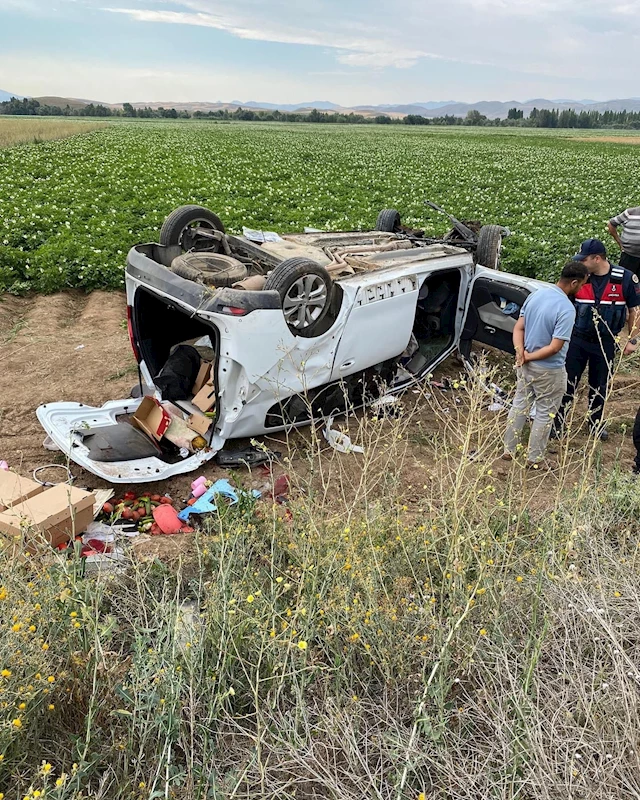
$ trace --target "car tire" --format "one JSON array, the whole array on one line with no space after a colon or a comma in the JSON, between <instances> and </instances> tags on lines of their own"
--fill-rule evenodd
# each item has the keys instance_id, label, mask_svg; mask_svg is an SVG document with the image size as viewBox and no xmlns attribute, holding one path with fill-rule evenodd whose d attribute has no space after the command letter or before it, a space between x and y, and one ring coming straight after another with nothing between
<instances>
[{"instance_id":1,"label":"car tire","mask_svg":"<svg viewBox=\"0 0 640 800\"><path fill-rule=\"evenodd\" d=\"M201 223L203 227L225 233L224 225L218 216L207 208L196 205L186 205L177 208L167 216L161 228L159 236L159 244L166 246L179 246L183 251L200 250L206 249L210 251L215 250L216 243L208 239L201 239L199 243L196 237L189 234L189 230L197 223Z\"/></svg>"},{"instance_id":2,"label":"car tire","mask_svg":"<svg viewBox=\"0 0 640 800\"><path fill-rule=\"evenodd\" d=\"M296 335L308 338L313 337L330 306L333 286L330 275L324 267L309 259L301 257L294 257L284 261L274 268L267 278L264 290L277 290L281 297L283 314L290 330Z\"/></svg>"},{"instance_id":3,"label":"car tire","mask_svg":"<svg viewBox=\"0 0 640 800\"><path fill-rule=\"evenodd\" d=\"M243 263L234 258L220 254L197 252L181 254L172 260L171 271L183 278L205 285L219 287L231 287L236 283L245 279L248 273L247 268Z\"/></svg>"},{"instance_id":4,"label":"car tire","mask_svg":"<svg viewBox=\"0 0 640 800\"><path fill-rule=\"evenodd\" d=\"M396 233L401 232L401 217L398 211L394 209L385 209L379 212L376 222L375 230L383 232Z\"/></svg>"},{"instance_id":5,"label":"car tire","mask_svg":"<svg viewBox=\"0 0 640 800\"><path fill-rule=\"evenodd\" d=\"M475 257L476 264L492 269L499 270L501 261L501 253L503 233L503 228L498 225L484 225L480 230L478 236L478 240Z\"/></svg>"}]
</instances>

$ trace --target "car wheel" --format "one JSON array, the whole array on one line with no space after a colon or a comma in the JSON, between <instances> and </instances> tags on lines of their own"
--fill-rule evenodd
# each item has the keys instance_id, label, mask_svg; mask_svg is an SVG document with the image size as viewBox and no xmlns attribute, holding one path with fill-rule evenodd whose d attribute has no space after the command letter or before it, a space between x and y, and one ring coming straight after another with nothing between
<instances>
[{"instance_id":1,"label":"car wheel","mask_svg":"<svg viewBox=\"0 0 640 800\"><path fill-rule=\"evenodd\" d=\"M401 218L399 212L394 209L385 209L379 212L376 222L375 230L384 232L397 233L401 232Z\"/></svg>"},{"instance_id":2,"label":"car wheel","mask_svg":"<svg viewBox=\"0 0 640 800\"><path fill-rule=\"evenodd\" d=\"M489 268L499 270L501 261L501 253L503 233L503 227L496 225L484 225L480 230L478 236L478 240L475 257L476 264Z\"/></svg>"},{"instance_id":3,"label":"car wheel","mask_svg":"<svg viewBox=\"0 0 640 800\"><path fill-rule=\"evenodd\" d=\"M247 276L247 268L243 263L234 258L220 254L196 252L182 254L174 258L171 264L171 271L183 278L202 284L218 287L232 287L236 282L244 280Z\"/></svg>"},{"instance_id":4,"label":"car wheel","mask_svg":"<svg viewBox=\"0 0 640 800\"><path fill-rule=\"evenodd\" d=\"M183 251L204 250L215 251L219 249L219 243L208 237L198 235L198 230L225 232L225 228L219 217L211 211L201 206L195 205L185 205L174 210L165 220L160 230L159 243L166 246L180 246Z\"/></svg>"},{"instance_id":5,"label":"car wheel","mask_svg":"<svg viewBox=\"0 0 640 800\"><path fill-rule=\"evenodd\" d=\"M278 291L281 297L283 314L290 330L296 335L304 337L312 337L319 324L324 317L330 305L333 285L330 275L324 267L306 258L297 257L286 260L273 269L267 278L264 289Z\"/></svg>"}]
</instances>

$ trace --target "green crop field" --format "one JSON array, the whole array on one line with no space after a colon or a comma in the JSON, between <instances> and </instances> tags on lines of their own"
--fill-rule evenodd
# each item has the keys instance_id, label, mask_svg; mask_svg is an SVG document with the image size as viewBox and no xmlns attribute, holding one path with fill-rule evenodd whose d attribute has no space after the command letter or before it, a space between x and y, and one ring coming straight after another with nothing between
<instances>
[{"instance_id":1,"label":"green crop field","mask_svg":"<svg viewBox=\"0 0 640 800\"><path fill-rule=\"evenodd\" d=\"M584 237L602 235L607 217L638 201L637 176L640 171L640 150L626 143L579 140L580 133L563 131L560 135L524 131L468 129L411 129L368 126L217 124L208 121L114 124L85 135L0 150L0 290L49 292L67 287L121 287L127 250L138 241L154 239L165 215L183 203L200 203L219 213L231 232L245 225L290 232L306 225L330 229L371 228L380 208L397 206L406 222L442 234L448 222L423 207L425 197L440 203L458 216L507 225L513 232L506 245L505 269L549 278Z\"/></svg>"}]
</instances>

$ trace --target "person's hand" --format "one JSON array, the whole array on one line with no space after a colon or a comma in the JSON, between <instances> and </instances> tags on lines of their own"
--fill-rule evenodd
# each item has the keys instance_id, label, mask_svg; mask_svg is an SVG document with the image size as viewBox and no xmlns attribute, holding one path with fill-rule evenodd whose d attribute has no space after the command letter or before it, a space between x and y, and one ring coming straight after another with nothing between
<instances>
[{"instance_id":1,"label":"person's hand","mask_svg":"<svg viewBox=\"0 0 640 800\"><path fill-rule=\"evenodd\" d=\"M521 349L517 348L516 350L515 363L515 367L518 368L523 366L524 360L524 351Z\"/></svg>"},{"instance_id":2,"label":"person's hand","mask_svg":"<svg viewBox=\"0 0 640 800\"><path fill-rule=\"evenodd\" d=\"M628 341L625 346L623 352L623 356L626 356L630 355L635 352L638 346L638 344L632 344L631 341Z\"/></svg>"},{"instance_id":3,"label":"person's hand","mask_svg":"<svg viewBox=\"0 0 640 800\"><path fill-rule=\"evenodd\" d=\"M531 354L525 349L523 356L523 363L527 363L532 360L531 358Z\"/></svg>"}]
</instances>

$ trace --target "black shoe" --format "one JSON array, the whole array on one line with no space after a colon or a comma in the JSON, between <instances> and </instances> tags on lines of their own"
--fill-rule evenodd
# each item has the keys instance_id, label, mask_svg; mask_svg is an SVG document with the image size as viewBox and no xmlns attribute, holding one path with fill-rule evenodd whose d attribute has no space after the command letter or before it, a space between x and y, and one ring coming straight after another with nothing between
<instances>
[{"instance_id":1,"label":"black shoe","mask_svg":"<svg viewBox=\"0 0 640 800\"><path fill-rule=\"evenodd\" d=\"M604 427L596 426L591 429L591 433L593 434L595 438L602 442L608 441L609 435L608 431Z\"/></svg>"}]
</instances>

